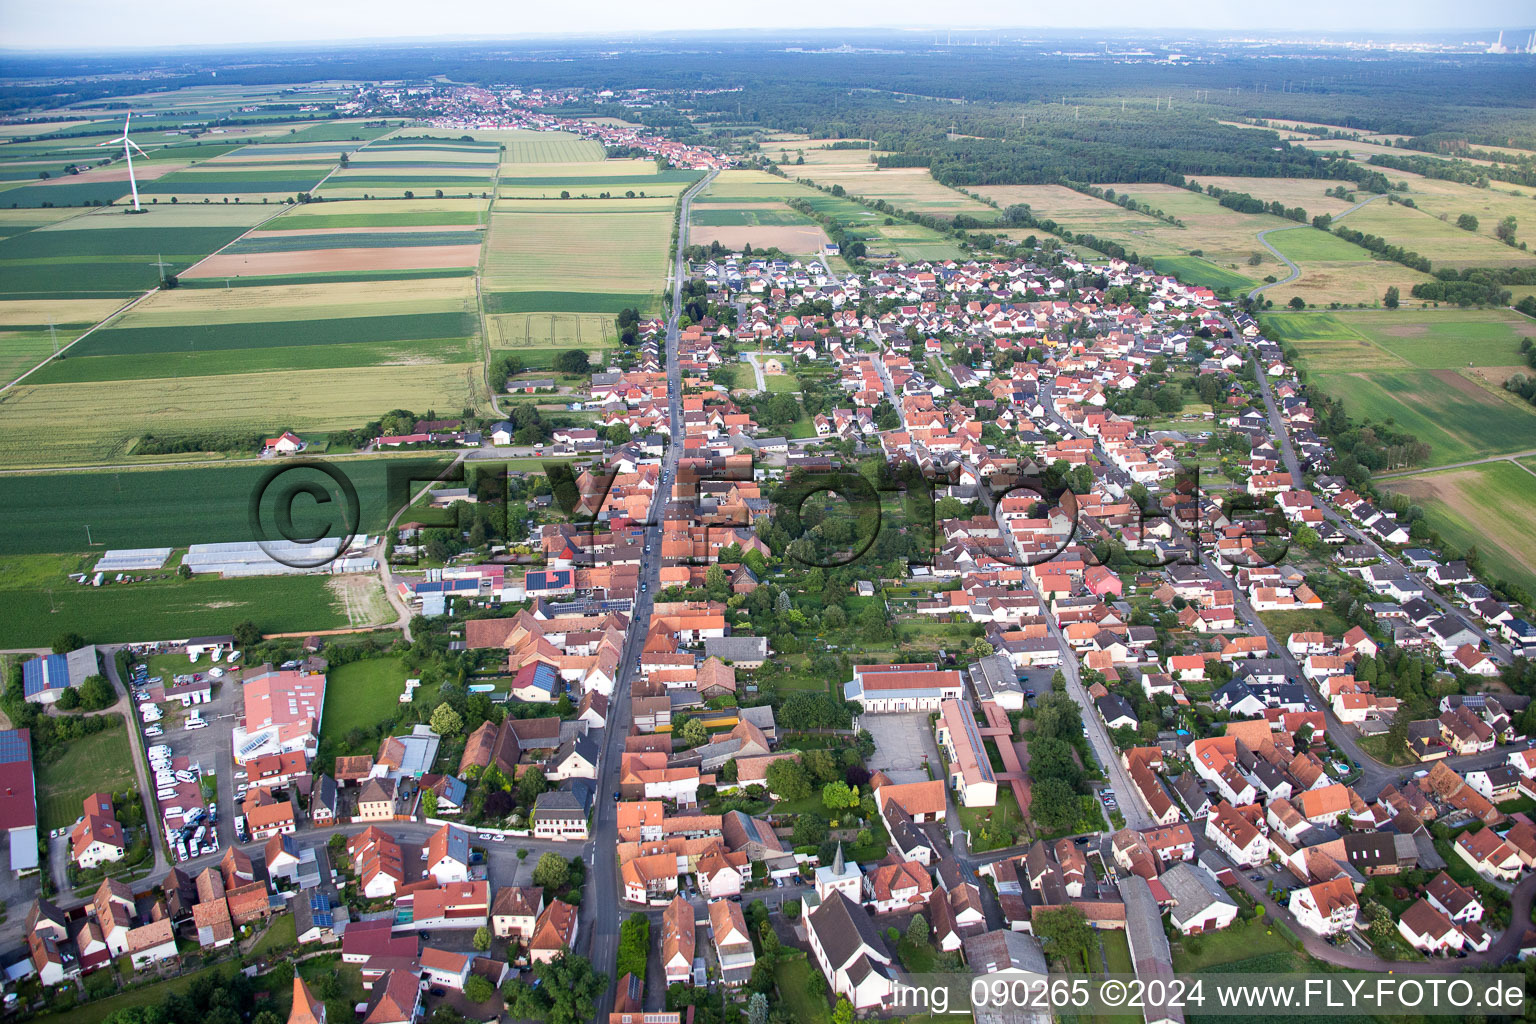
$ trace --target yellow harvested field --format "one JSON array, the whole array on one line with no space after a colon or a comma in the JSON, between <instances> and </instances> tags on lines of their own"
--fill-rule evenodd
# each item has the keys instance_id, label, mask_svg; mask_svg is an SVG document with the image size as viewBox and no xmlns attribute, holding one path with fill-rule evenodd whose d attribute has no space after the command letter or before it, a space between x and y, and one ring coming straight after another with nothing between
<instances>
[{"instance_id":1,"label":"yellow harvested field","mask_svg":"<svg viewBox=\"0 0 1536 1024\"><path fill-rule=\"evenodd\" d=\"M308 228L294 225L281 218L272 221L249 235L266 239L281 237L310 237L336 235L356 235L365 236L444 232L471 232L475 229L469 225L409 225L374 227L366 226Z\"/></svg>"},{"instance_id":2,"label":"yellow harvested field","mask_svg":"<svg viewBox=\"0 0 1536 1024\"><path fill-rule=\"evenodd\" d=\"M126 300L117 299L46 300L40 299L0 300L0 327L55 324L99 322L124 304Z\"/></svg>"},{"instance_id":3,"label":"yellow harvested field","mask_svg":"<svg viewBox=\"0 0 1536 1024\"><path fill-rule=\"evenodd\" d=\"M1405 306L1413 302L1410 296L1411 287L1417 283L1432 280L1430 276L1389 261L1299 261L1302 276L1289 284L1272 286L1263 295L1278 307L1284 305L1294 295L1300 295L1314 305L1335 302L1348 304L1363 303L1370 305L1379 302L1389 286L1397 286Z\"/></svg>"},{"instance_id":4,"label":"yellow harvested field","mask_svg":"<svg viewBox=\"0 0 1536 1024\"><path fill-rule=\"evenodd\" d=\"M197 288L157 291L134 309L135 316L150 312L198 316L225 310L279 310L287 306L306 306L317 307L336 304L387 304L393 302L412 302L440 301L457 303L475 298L474 278L466 277L392 280L384 279L348 282L329 282L245 287L238 289Z\"/></svg>"},{"instance_id":5,"label":"yellow harvested field","mask_svg":"<svg viewBox=\"0 0 1536 1024\"><path fill-rule=\"evenodd\" d=\"M468 267L478 264L480 247L475 245L354 248L265 253L216 254L182 274L182 278L229 278L299 274Z\"/></svg>"},{"instance_id":6,"label":"yellow harvested field","mask_svg":"<svg viewBox=\"0 0 1536 1024\"><path fill-rule=\"evenodd\" d=\"M490 344L496 348L549 348L582 347L589 349L611 348L617 341L615 318L607 314L561 313L511 313L489 315L487 319Z\"/></svg>"},{"instance_id":7,"label":"yellow harvested field","mask_svg":"<svg viewBox=\"0 0 1536 1024\"><path fill-rule=\"evenodd\" d=\"M806 151L806 165L794 167L796 176L804 176L824 186L840 185L851 195L873 200L882 199L903 210L948 218L963 213L988 221L997 219L998 211L934 180L927 168L894 168L881 170L869 161L873 152L866 150L813 150Z\"/></svg>"},{"instance_id":8,"label":"yellow harvested field","mask_svg":"<svg viewBox=\"0 0 1536 1024\"><path fill-rule=\"evenodd\" d=\"M614 186L594 185L573 185L568 182L544 185L516 185L517 178L509 179L504 173L495 194L499 197L513 199L559 199L562 192L567 192L572 200L584 198L595 199L601 192L613 190ZM626 182L622 191L635 190L638 198L666 197L674 200L691 185L686 182L664 182L658 181L636 188L633 182Z\"/></svg>"},{"instance_id":9,"label":"yellow harvested field","mask_svg":"<svg viewBox=\"0 0 1536 1024\"><path fill-rule=\"evenodd\" d=\"M174 432L325 430L352 428L391 408L454 409L479 406L482 388L475 363L358 367L345 370L345 386L339 386L335 370L307 370L183 378L18 386L0 395L0 467L68 466L110 461L124 453L132 439L147 431Z\"/></svg>"},{"instance_id":10,"label":"yellow harvested field","mask_svg":"<svg viewBox=\"0 0 1536 1024\"><path fill-rule=\"evenodd\" d=\"M124 327L171 327L209 324L327 319L413 313L473 311L476 307L473 277L356 281L234 288L187 288L155 292L114 324Z\"/></svg>"},{"instance_id":11,"label":"yellow harvested field","mask_svg":"<svg viewBox=\"0 0 1536 1024\"><path fill-rule=\"evenodd\" d=\"M473 164L492 166L498 163L498 154L492 151L467 149L460 151L452 151L448 149L406 149L402 148L370 149L365 147L349 154L349 163L354 166L362 164L415 162L434 165L433 171L437 170L436 165Z\"/></svg>"},{"instance_id":12,"label":"yellow harvested field","mask_svg":"<svg viewBox=\"0 0 1536 1024\"><path fill-rule=\"evenodd\" d=\"M40 230L66 230L111 227L129 230L140 227L169 228L240 226L253 226L268 218L277 216L285 207L274 204L262 204L258 195L256 203L224 203L209 204L193 203L172 205L167 202L144 203L145 215L126 217L121 206L99 208L48 226Z\"/></svg>"},{"instance_id":13,"label":"yellow harvested field","mask_svg":"<svg viewBox=\"0 0 1536 1024\"><path fill-rule=\"evenodd\" d=\"M57 208L11 209L0 209L0 227L32 229L84 215L83 211L77 208ZM120 217L121 211L116 211Z\"/></svg>"},{"instance_id":14,"label":"yellow harvested field","mask_svg":"<svg viewBox=\"0 0 1536 1024\"><path fill-rule=\"evenodd\" d=\"M533 213L624 213L669 212L676 208L676 197L648 195L644 198L629 198L621 196L608 199L501 198L494 201L493 210L497 213L528 212Z\"/></svg>"},{"instance_id":15,"label":"yellow harvested field","mask_svg":"<svg viewBox=\"0 0 1536 1024\"><path fill-rule=\"evenodd\" d=\"M689 232L689 244L707 244L717 241L727 249L738 251L750 243L754 248L773 247L793 255L819 254L830 241L819 224L805 225L691 226Z\"/></svg>"},{"instance_id":16,"label":"yellow harvested field","mask_svg":"<svg viewBox=\"0 0 1536 1024\"><path fill-rule=\"evenodd\" d=\"M373 199L337 200L328 198L323 202L294 206L282 215L282 223L286 225L312 218L333 218L339 216L363 216L408 213L465 213L485 210L488 204L486 200L457 198Z\"/></svg>"},{"instance_id":17,"label":"yellow harvested field","mask_svg":"<svg viewBox=\"0 0 1536 1024\"><path fill-rule=\"evenodd\" d=\"M649 177L657 175L657 167L654 161L637 159L604 159L589 161L527 162L522 161L502 163L501 174L503 182L519 177L554 178L559 177Z\"/></svg>"},{"instance_id":18,"label":"yellow harvested field","mask_svg":"<svg viewBox=\"0 0 1536 1024\"><path fill-rule=\"evenodd\" d=\"M0 125L0 138L10 139L24 136L43 135L60 130L74 128L89 122L81 121L47 121L33 123Z\"/></svg>"},{"instance_id":19,"label":"yellow harvested field","mask_svg":"<svg viewBox=\"0 0 1536 1024\"><path fill-rule=\"evenodd\" d=\"M1337 187L1341 183L1330 179L1306 178L1268 178L1221 176L1198 176L1196 180L1203 186L1213 185L1224 190L1246 193L1267 202L1278 201L1289 207L1301 206L1307 211L1309 218L1324 213L1336 215L1349 208L1353 203L1325 195L1327 190ZM1368 194L1359 196L1364 199Z\"/></svg>"},{"instance_id":20,"label":"yellow harvested field","mask_svg":"<svg viewBox=\"0 0 1536 1024\"><path fill-rule=\"evenodd\" d=\"M1317 152L1346 152L1356 159L1364 160L1373 155L1386 155L1399 157L1413 155L1424 155L1411 150L1407 150L1355 140L1315 139L1298 143L1301 147ZM1398 172L1390 168L1377 168L1393 180ZM1489 166L1491 162L1467 158L1463 162L1480 165Z\"/></svg>"},{"instance_id":21,"label":"yellow harvested field","mask_svg":"<svg viewBox=\"0 0 1536 1024\"><path fill-rule=\"evenodd\" d=\"M670 213L583 214L493 213L483 269L485 289L495 291L653 293L663 285L673 217Z\"/></svg>"}]
</instances>

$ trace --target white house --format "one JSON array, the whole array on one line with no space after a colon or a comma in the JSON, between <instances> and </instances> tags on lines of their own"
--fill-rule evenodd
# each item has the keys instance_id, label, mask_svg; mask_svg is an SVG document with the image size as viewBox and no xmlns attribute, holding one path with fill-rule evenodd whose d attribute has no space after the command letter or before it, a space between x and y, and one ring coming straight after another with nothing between
<instances>
[{"instance_id":1,"label":"white house","mask_svg":"<svg viewBox=\"0 0 1536 1024\"><path fill-rule=\"evenodd\" d=\"M1350 879L1342 876L1331 880L1292 890L1288 908L1299 924L1318 935L1331 936L1345 933L1354 927L1358 912L1358 903Z\"/></svg>"}]
</instances>

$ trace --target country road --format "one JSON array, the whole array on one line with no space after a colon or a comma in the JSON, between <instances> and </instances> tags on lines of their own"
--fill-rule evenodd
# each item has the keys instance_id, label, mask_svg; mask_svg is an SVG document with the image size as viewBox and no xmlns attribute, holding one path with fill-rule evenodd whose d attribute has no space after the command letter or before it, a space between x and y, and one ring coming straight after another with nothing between
<instances>
[{"instance_id":1,"label":"country road","mask_svg":"<svg viewBox=\"0 0 1536 1024\"><path fill-rule=\"evenodd\" d=\"M1272 254L1290 269L1290 274L1284 279L1261 285L1252 290L1248 296L1249 300L1256 298L1266 290L1289 283L1297 279L1301 273L1300 267L1290 259L1281 253L1266 238L1271 232L1292 230L1306 226L1300 224L1292 226L1276 227L1263 230L1257 233L1256 238ZM1382 197L1379 193L1359 202L1331 219L1334 223L1364 206Z\"/></svg>"},{"instance_id":2,"label":"country road","mask_svg":"<svg viewBox=\"0 0 1536 1024\"><path fill-rule=\"evenodd\" d=\"M1516 460L1536 455L1536 448L1522 451L1453 463L1377 474L1372 475L1374 480L1380 480L1419 475L1504 461L1511 462L1536 476L1536 471Z\"/></svg>"}]
</instances>

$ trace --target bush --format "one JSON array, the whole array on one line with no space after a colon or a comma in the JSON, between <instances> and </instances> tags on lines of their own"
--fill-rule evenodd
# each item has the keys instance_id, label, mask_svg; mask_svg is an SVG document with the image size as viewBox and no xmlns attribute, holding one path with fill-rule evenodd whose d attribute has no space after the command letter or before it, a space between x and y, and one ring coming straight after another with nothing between
<instances>
[{"instance_id":1,"label":"bush","mask_svg":"<svg viewBox=\"0 0 1536 1024\"><path fill-rule=\"evenodd\" d=\"M466 982L463 990L466 998L476 1004L488 1002L494 995L496 991L493 985L484 976L476 974L471 976Z\"/></svg>"}]
</instances>

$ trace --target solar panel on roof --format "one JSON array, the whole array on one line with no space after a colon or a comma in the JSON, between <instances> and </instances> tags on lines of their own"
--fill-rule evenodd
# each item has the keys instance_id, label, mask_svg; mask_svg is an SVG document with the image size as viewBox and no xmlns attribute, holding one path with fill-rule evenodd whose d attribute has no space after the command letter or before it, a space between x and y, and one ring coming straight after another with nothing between
<instances>
[{"instance_id":1,"label":"solar panel on roof","mask_svg":"<svg viewBox=\"0 0 1536 1024\"><path fill-rule=\"evenodd\" d=\"M6 764L32 760L28 741L22 737L18 730L7 730L0 733L0 764Z\"/></svg>"},{"instance_id":2,"label":"solar panel on roof","mask_svg":"<svg viewBox=\"0 0 1536 1024\"><path fill-rule=\"evenodd\" d=\"M328 894L316 891L312 891L309 898L313 923L318 927L329 928L333 926L333 916L331 912L331 904Z\"/></svg>"}]
</instances>

